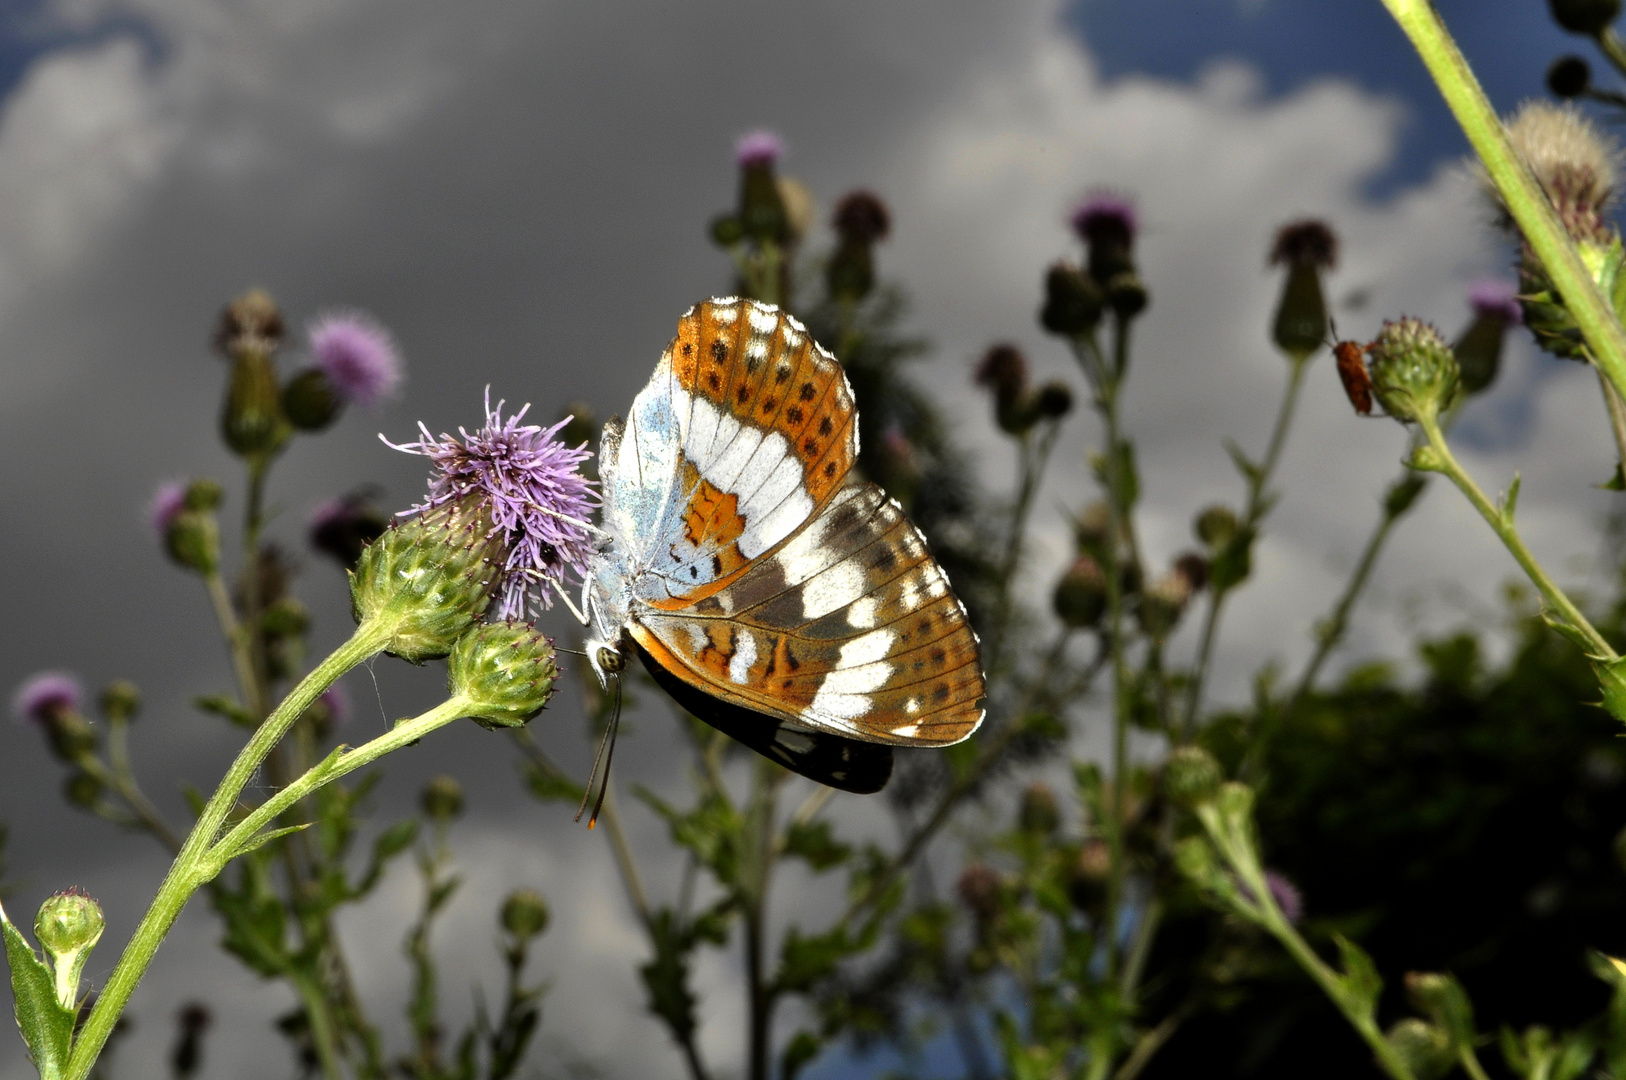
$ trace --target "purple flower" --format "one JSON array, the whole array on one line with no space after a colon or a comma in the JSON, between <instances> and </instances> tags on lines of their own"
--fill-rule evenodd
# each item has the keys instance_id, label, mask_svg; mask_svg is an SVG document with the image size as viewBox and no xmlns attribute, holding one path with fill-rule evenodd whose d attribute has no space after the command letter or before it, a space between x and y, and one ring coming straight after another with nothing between
<instances>
[{"instance_id":1,"label":"purple flower","mask_svg":"<svg viewBox=\"0 0 1626 1080\"><path fill-rule=\"evenodd\" d=\"M1487 278L1475 282L1469 287L1469 303L1479 317L1496 317L1508 325L1516 325L1522 322L1522 310L1519 303L1517 289L1514 284L1503 279Z\"/></svg>"},{"instance_id":2,"label":"purple flower","mask_svg":"<svg viewBox=\"0 0 1626 1080\"><path fill-rule=\"evenodd\" d=\"M370 316L358 311L325 314L308 327L309 346L316 364L324 373L338 394L347 401L367 407L395 391L402 377L402 362L391 335L383 326Z\"/></svg>"},{"instance_id":3,"label":"purple flower","mask_svg":"<svg viewBox=\"0 0 1626 1080\"><path fill-rule=\"evenodd\" d=\"M163 483L156 491L149 505L149 519L153 529L160 539L166 538L170 528L175 519L186 507L187 485L179 480Z\"/></svg>"},{"instance_id":4,"label":"purple flower","mask_svg":"<svg viewBox=\"0 0 1626 1080\"><path fill-rule=\"evenodd\" d=\"M778 135L769 130L755 130L741 137L736 144L735 151L736 163L743 168L754 166L772 166L783 155L784 147Z\"/></svg>"},{"instance_id":5,"label":"purple flower","mask_svg":"<svg viewBox=\"0 0 1626 1080\"><path fill-rule=\"evenodd\" d=\"M582 446L572 448L554 437L570 420L570 416L548 428L519 423L531 406L527 405L504 421L500 414L504 402L491 407L487 388L485 426L472 434L460 428L461 441L445 433L436 440L420 422L420 441L398 445L384 441L396 449L429 457L434 465L427 499L404 513L419 513L452 501L473 497L486 502L495 532L503 535L507 555L498 587L497 618L526 618L532 606L551 607L550 585L560 587L568 572L582 578L594 549L594 529L587 520L598 501L591 481L582 475L578 466L593 455Z\"/></svg>"},{"instance_id":6,"label":"purple flower","mask_svg":"<svg viewBox=\"0 0 1626 1080\"><path fill-rule=\"evenodd\" d=\"M1303 916L1303 901L1300 891L1285 875L1273 870L1266 870L1264 874L1266 884L1274 901L1289 923L1297 924Z\"/></svg>"},{"instance_id":7,"label":"purple flower","mask_svg":"<svg viewBox=\"0 0 1626 1080\"><path fill-rule=\"evenodd\" d=\"M68 673L47 671L35 674L23 682L15 692L12 702L13 713L20 720L26 720L47 725L59 713L79 711L83 695L79 680Z\"/></svg>"},{"instance_id":8,"label":"purple flower","mask_svg":"<svg viewBox=\"0 0 1626 1080\"><path fill-rule=\"evenodd\" d=\"M1138 225L1134 205L1128 198L1110 193L1098 193L1091 196L1076 208L1070 219L1074 232L1087 244L1109 243L1128 248L1133 241Z\"/></svg>"}]
</instances>

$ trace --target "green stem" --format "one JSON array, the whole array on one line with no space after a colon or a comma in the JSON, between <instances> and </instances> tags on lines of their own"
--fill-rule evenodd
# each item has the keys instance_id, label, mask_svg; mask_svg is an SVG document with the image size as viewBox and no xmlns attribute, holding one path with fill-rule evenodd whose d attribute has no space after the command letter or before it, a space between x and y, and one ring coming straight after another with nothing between
<instances>
[{"instance_id":1,"label":"green stem","mask_svg":"<svg viewBox=\"0 0 1626 1080\"><path fill-rule=\"evenodd\" d=\"M1128 734L1130 677L1126 657L1120 543L1127 512L1124 502L1117 395L1118 383L1109 383L1100 399L1105 431L1109 517L1109 538L1104 548L1108 606L1107 627L1113 680L1112 715L1112 763L1113 805L1106 824L1111 857L1104 925L1108 927L1105 976L1109 981L1117 976L1119 951L1116 927L1126 877L1124 823L1127 814Z\"/></svg>"},{"instance_id":2,"label":"green stem","mask_svg":"<svg viewBox=\"0 0 1626 1080\"><path fill-rule=\"evenodd\" d=\"M1459 1052L1458 1061L1472 1080L1490 1080L1489 1075L1479 1061L1473 1046L1463 1046Z\"/></svg>"},{"instance_id":3,"label":"green stem","mask_svg":"<svg viewBox=\"0 0 1626 1080\"><path fill-rule=\"evenodd\" d=\"M1419 418L1419 423L1427 438L1434 459L1430 467L1445 474L1463 493L1496 533L1515 560L1542 595L1548 607L1584 639L1591 655L1609 660L1617 659L1616 652L1564 592L1551 578L1523 542L1514 523L1511 502L1505 509L1494 505L1451 453L1436 416L1425 415Z\"/></svg>"},{"instance_id":4,"label":"green stem","mask_svg":"<svg viewBox=\"0 0 1626 1080\"><path fill-rule=\"evenodd\" d=\"M1022 543L1035 496L1059 434L1059 423L1047 422L1034 441L1030 433L1024 433L1019 439L1018 494L1011 518L1005 548L999 567L999 591L986 667L990 680L1000 673L1005 641L1009 638L1015 579L1020 562Z\"/></svg>"},{"instance_id":5,"label":"green stem","mask_svg":"<svg viewBox=\"0 0 1626 1080\"><path fill-rule=\"evenodd\" d=\"M1279 462L1291 424L1309 355L1289 355L1289 374L1264 457L1256 471L1248 476L1247 502L1238 534L1250 547L1256 540L1256 529L1270 509L1268 485ZM1188 737L1197 726L1206 676L1211 664L1221 616L1230 588L1215 588L1212 593L1205 617L1182 717L1182 735Z\"/></svg>"},{"instance_id":6,"label":"green stem","mask_svg":"<svg viewBox=\"0 0 1626 1080\"><path fill-rule=\"evenodd\" d=\"M217 569L205 574L205 584L223 636L228 644L236 677L245 707L253 718L258 720L261 714L256 711L256 703L261 696L253 658L253 648L244 628L238 621L229 593Z\"/></svg>"},{"instance_id":7,"label":"green stem","mask_svg":"<svg viewBox=\"0 0 1626 1080\"><path fill-rule=\"evenodd\" d=\"M193 893L218 873L219 866L211 867L211 852L216 835L267 754L311 703L344 673L381 650L391 637L392 628L372 621L358 628L351 638L301 681L276 710L255 732L227 773L206 806L108 980L74 1044L65 1080L85 1080L134 990L174 922Z\"/></svg>"},{"instance_id":8,"label":"green stem","mask_svg":"<svg viewBox=\"0 0 1626 1080\"><path fill-rule=\"evenodd\" d=\"M1626 398L1626 332L1579 255L1546 195L1511 143L1505 129L1430 0L1382 0L1415 47L1500 194L1510 214L1556 288L1587 343L1592 358L1618 392ZM1601 37L1600 44L1610 54L1612 33Z\"/></svg>"},{"instance_id":9,"label":"green stem","mask_svg":"<svg viewBox=\"0 0 1626 1080\"><path fill-rule=\"evenodd\" d=\"M1617 449L1617 457L1622 471L1621 475L1626 476L1626 403L1599 370L1598 376Z\"/></svg>"},{"instance_id":10,"label":"green stem","mask_svg":"<svg viewBox=\"0 0 1626 1080\"><path fill-rule=\"evenodd\" d=\"M326 996L321 988L308 980L297 976L289 977L300 998L310 1025L311 1040L323 1075L330 1080L342 1080L344 1075L339 1062L336 1044L336 1036L328 1008Z\"/></svg>"},{"instance_id":11,"label":"green stem","mask_svg":"<svg viewBox=\"0 0 1626 1080\"><path fill-rule=\"evenodd\" d=\"M1621 75L1626 75L1626 46L1612 27L1606 27L1596 38L1600 50Z\"/></svg>"}]
</instances>

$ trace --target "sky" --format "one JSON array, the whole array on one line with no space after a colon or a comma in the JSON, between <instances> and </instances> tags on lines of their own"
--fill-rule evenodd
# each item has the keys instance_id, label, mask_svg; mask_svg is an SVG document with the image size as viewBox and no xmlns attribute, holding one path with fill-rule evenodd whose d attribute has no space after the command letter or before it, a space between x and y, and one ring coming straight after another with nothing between
<instances>
[{"instance_id":1,"label":"sky","mask_svg":"<svg viewBox=\"0 0 1626 1080\"><path fill-rule=\"evenodd\" d=\"M410 365L404 394L288 452L274 480L275 533L297 551L304 518L321 498L372 482L399 508L422 488L421 465L378 442L477 423L483 388L550 418L576 399L609 416L632 399L686 307L729 283L703 227L733 197L732 142L764 125L786 139L784 170L806 182L822 209L858 185L881 192L895 218L880 264L912 297L908 326L935 343L920 369L1000 490L1014 467L967 372L989 342L1018 342L1041 377L1077 378L1034 321L1043 266L1075 251L1063 218L1079 196L1102 187L1134 195L1144 226L1138 249L1153 305L1141 324L1125 410L1144 476L1144 540L1155 564L1190 547L1190 517L1208 502L1242 495L1222 440L1260 451L1286 368L1264 338L1278 282L1263 259L1274 227L1303 214L1325 217L1343 236L1343 256L1329 284L1345 335L1364 337L1401 312L1461 328L1468 282L1506 271L1508 252L1459 161L1466 147L1406 44L1374 0L1005 0L810 0L802 4L491 1L471 9L427 0L16 0L0 7L0 464L9 498L0 543L7 601L0 688L46 667L139 681L148 697L134 752L147 788L174 821L183 818L182 785L212 786L240 740L186 704L230 682L198 583L163 561L143 513L160 480L214 474L241 491L214 433L223 369L206 345L220 303L250 284L273 290L296 328L328 307L361 307L391 327ZM490 914L509 887L540 888L556 912L536 962L554 984L545 1006L542 1061L591 1061L607 1075L678 1075L681 1063L644 1005L634 968L647 957L601 837L524 798L507 742L466 723L388 761L374 824L405 814L426 777L449 771L470 786L470 812L454 837L469 884L440 935L451 1016L466 1016L468 985L495 980ZM1302 662L1313 622L1340 589L1405 445L1396 424L1354 419L1326 364L1311 373L1253 584L1234 603L1218 653L1217 698L1239 702L1262 664ZM1567 582L1595 583L1612 454L1595 382L1581 367L1545 359L1517 338L1497 387L1464 415L1465 463L1493 489L1521 470L1524 535ZM61 807L61 773L30 729L0 723L0 818L12 827L13 914L74 883L104 900L110 929L87 974L103 979L166 866L152 845ZM1420 630L1498 624L1497 590L1514 566L1463 500L1437 484L1385 553L1381 577L1334 669L1373 656L1403 662ZM120 1050L120 1077L160 1076L178 1004L205 995L218 1015L210 1073L281 1077L287 1059L266 1021L291 1003L217 951L212 916L195 908L182 918L132 1005L136 1031ZM1440 3L1501 111L1540 93L1547 62L1579 44L1548 25L1543 4ZM368 999L395 1016L403 996L399 937L418 897L404 869L344 924ZM361 733L435 703L442 673L384 660L346 679ZM739 957L731 949L700 964L704 1052L725 1074L741 1063ZM646 709L616 755L619 781L682 795L669 719ZM1073 466L1045 489L1025 590L1039 597L1067 558L1063 512L1088 496ZM341 576L330 564L306 556L299 590L315 616L314 649L332 648L351 625ZM591 752L576 705L565 693L536 727L562 761L584 773ZM652 892L674 895L680 868L648 815L627 815ZM817 927L837 892L790 878L776 917ZM886 816L856 797L831 804L842 827L884 835ZM834 1051L808 1076L873 1075L887 1063ZM1060 461L1078 462L1098 432L1081 418L1063 441ZM0 1080L29 1075L19 1043L0 1039ZM1080 714L1079 751L1099 743L1099 710Z\"/></svg>"}]
</instances>

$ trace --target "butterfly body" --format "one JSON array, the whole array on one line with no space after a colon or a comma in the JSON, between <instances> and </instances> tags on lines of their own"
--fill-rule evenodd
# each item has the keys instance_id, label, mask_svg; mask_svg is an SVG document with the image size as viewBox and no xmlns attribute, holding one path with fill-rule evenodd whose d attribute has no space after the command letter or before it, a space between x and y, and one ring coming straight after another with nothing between
<instances>
[{"instance_id":1,"label":"butterfly body","mask_svg":"<svg viewBox=\"0 0 1626 1080\"><path fill-rule=\"evenodd\" d=\"M801 730L868 743L939 746L966 738L981 721L984 684L975 634L921 535L880 488L851 476L858 451L856 410L841 365L794 318L769 305L726 298L690 310L625 421L606 424L600 455L605 541L589 567L582 608L588 625L588 655L602 679L636 649L671 678L710 698Z\"/></svg>"}]
</instances>

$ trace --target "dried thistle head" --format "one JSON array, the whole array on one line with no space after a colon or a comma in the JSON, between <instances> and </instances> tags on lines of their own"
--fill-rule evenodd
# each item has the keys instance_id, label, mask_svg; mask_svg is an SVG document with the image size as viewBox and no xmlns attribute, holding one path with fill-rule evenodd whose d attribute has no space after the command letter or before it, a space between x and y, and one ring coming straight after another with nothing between
<instances>
[{"instance_id":1,"label":"dried thistle head","mask_svg":"<svg viewBox=\"0 0 1626 1080\"><path fill-rule=\"evenodd\" d=\"M1573 103L1555 104L1539 100L1526 102L1507 123L1507 132L1517 152L1534 173L1573 239L1580 241L1608 242L1611 228L1604 213L1613 198L1619 177L1620 147L1613 138L1603 133ZM1479 173L1484 186L1503 216L1503 224L1511 226L1511 215L1481 166Z\"/></svg>"}]
</instances>

